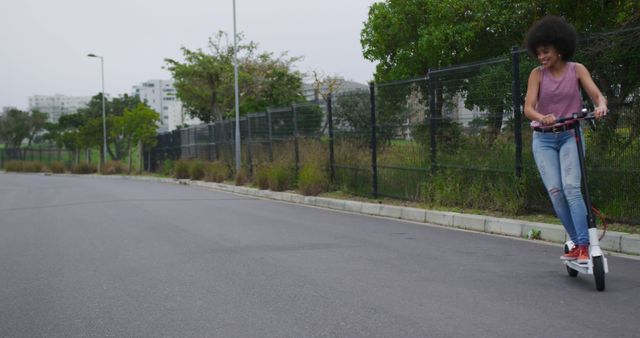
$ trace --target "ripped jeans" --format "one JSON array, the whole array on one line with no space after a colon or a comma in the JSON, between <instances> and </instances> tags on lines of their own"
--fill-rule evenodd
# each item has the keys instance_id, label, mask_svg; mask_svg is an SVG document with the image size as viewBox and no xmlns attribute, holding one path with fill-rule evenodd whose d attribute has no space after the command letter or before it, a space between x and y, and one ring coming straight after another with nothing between
<instances>
[{"instance_id":1,"label":"ripped jeans","mask_svg":"<svg viewBox=\"0 0 640 338\"><path fill-rule=\"evenodd\" d=\"M548 192L557 217L561 220L571 240L576 244L587 245L589 242L586 206L581 191L581 173L574 130L564 132L556 133L548 133L534 132L532 145L534 158L544 184Z\"/></svg>"}]
</instances>

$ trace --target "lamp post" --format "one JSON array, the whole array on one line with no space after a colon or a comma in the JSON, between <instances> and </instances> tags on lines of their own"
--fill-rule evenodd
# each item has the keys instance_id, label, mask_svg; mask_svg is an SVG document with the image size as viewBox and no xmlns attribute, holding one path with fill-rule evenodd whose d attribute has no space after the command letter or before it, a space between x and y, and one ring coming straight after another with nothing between
<instances>
[{"instance_id":1,"label":"lamp post","mask_svg":"<svg viewBox=\"0 0 640 338\"><path fill-rule=\"evenodd\" d=\"M101 64L101 68L102 90L102 109L103 131L103 153L100 159L99 164L101 167L106 158L107 150L106 122L105 103L104 77L104 65L103 56L99 56L94 54L87 54L88 57L96 58L100 58Z\"/></svg>"},{"instance_id":2,"label":"lamp post","mask_svg":"<svg viewBox=\"0 0 640 338\"><path fill-rule=\"evenodd\" d=\"M237 47L236 18L236 2L237 1L233 0L233 19L234 49L234 81L235 103L235 143L236 175L238 175L240 171L240 153L241 148L240 141L240 132L239 109L239 101L238 78L238 70Z\"/></svg>"}]
</instances>

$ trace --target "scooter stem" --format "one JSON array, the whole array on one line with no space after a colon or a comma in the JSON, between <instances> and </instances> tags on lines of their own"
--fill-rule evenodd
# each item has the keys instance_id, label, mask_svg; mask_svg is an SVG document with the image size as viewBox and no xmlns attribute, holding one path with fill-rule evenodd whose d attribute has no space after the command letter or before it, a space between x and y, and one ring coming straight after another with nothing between
<instances>
[{"instance_id":1,"label":"scooter stem","mask_svg":"<svg viewBox=\"0 0 640 338\"><path fill-rule=\"evenodd\" d=\"M584 198L586 206L587 212L587 222L589 230L596 229L595 217L592 208L588 184L586 169L584 150L582 142L582 135L579 121L574 121L574 127L575 137L577 145L578 155L580 165L582 185L584 194ZM590 242L592 237L590 236ZM597 240L597 233L596 238Z\"/></svg>"}]
</instances>

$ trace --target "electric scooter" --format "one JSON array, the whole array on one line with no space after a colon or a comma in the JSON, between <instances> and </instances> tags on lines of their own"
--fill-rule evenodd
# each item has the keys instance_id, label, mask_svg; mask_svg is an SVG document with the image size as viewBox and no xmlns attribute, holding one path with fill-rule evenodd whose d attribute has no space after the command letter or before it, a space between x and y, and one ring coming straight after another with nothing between
<instances>
[{"instance_id":1,"label":"electric scooter","mask_svg":"<svg viewBox=\"0 0 640 338\"><path fill-rule=\"evenodd\" d=\"M588 112L586 108L579 112L575 113L570 117L562 118L557 120L557 123L574 122L573 127L578 150L579 159L582 181L583 191L587 212L589 240L589 259L587 263L578 263L577 261L563 260L569 276L575 277L580 273L593 275L595 280L596 288L599 291L604 291L605 287L605 274L608 273L608 265L607 260L602 251L599 244L599 237L597 231L594 212L592 208L587 181L585 158L580 125L580 121L584 120L590 123L591 128L595 130L595 116L592 112ZM564 252L567 253L576 245L570 240L564 244Z\"/></svg>"}]
</instances>

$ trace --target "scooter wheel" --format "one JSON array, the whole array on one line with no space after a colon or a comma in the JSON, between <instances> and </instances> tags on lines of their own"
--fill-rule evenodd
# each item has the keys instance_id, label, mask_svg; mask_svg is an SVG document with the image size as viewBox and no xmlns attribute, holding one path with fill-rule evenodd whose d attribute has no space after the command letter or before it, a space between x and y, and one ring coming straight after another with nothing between
<instances>
[{"instance_id":1,"label":"scooter wheel","mask_svg":"<svg viewBox=\"0 0 640 338\"><path fill-rule=\"evenodd\" d=\"M568 266L566 266L567 271L569 276L572 277L576 277L578 275L578 271L573 269Z\"/></svg>"},{"instance_id":2,"label":"scooter wheel","mask_svg":"<svg viewBox=\"0 0 640 338\"><path fill-rule=\"evenodd\" d=\"M601 256L597 256L599 257L593 257L593 272L597 291L604 291L605 287L605 275L603 257Z\"/></svg>"}]
</instances>

